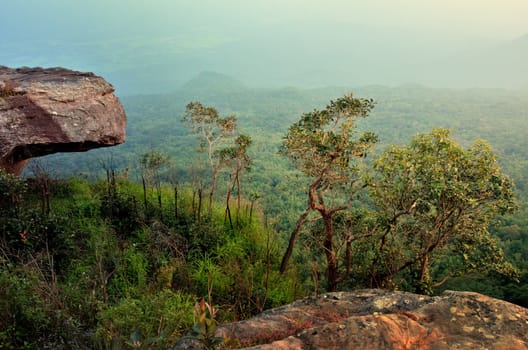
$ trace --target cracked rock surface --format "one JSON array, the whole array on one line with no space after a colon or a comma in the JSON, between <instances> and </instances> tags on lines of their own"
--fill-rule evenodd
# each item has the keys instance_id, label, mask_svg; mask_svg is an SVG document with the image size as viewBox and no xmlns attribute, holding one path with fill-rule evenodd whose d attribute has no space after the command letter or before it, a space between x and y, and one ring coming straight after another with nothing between
<instances>
[{"instance_id":1,"label":"cracked rock surface","mask_svg":"<svg viewBox=\"0 0 528 350\"><path fill-rule=\"evenodd\" d=\"M316 297L309 297L279 308L269 310L251 319L221 326L217 331L217 335L229 338L229 342L236 348L257 350L286 349L458 349L481 349L514 350L528 349L528 309L503 301L476 293L448 291L439 296L432 297L402 292L393 292L382 290L361 290L352 292L327 293Z\"/></svg>"},{"instance_id":2,"label":"cracked rock surface","mask_svg":"<svg viewBox=\"0 0 528 350\"><path fill-rule=\"evenodd\" d=\"M126 120L124 109L114 93L114 88L102 78L91 73L85 73L59 68L22 68L16 69L0 66L0 166L15 174L20 174L28 159L58 152L74 152L85 151L95 148L116 145L125 142Z\"/></svg>"}]
</instances>

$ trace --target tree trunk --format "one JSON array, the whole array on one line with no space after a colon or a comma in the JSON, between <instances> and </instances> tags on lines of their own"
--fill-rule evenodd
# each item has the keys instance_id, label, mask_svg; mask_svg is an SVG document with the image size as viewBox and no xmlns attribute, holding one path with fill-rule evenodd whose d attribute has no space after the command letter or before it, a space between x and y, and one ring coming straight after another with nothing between
<instances>
[{"instance_id":1,"label":"tree trunk","mask_svg":"<svg viewBox=\"0 0 528 350\"><path fill-rule=\"evenodd\" d=\"M196 195L197 191L195 190L193 190L192 203L193 220L196 221L197 217L196 216Z\"/></svg>"},{"instance_id":2,"label":"tree trunk","mask_svg":"<svg viewBox=\"0 0 528 350\"><path fill-rule=\"evenodd\" d=\"M331 214L322 212L321 214L323 218L325 226L325 237L324 246L327 263L327 292L333 292L337 291L338 275L338 267L334 249L333 246L333 222Z\"/></svg>"},{"instance_id":3,"label":"tree trunk","mask_svg":"<svg viewBox=\"0 0 528 350\"><path fill-rule=\"evenodd\" d=\"M230 201L231 194L231 190L229 190L226 197L226 205L225 216L224 221L229 220L230 227L233 231L233 226L231 212L229 203Z\"/></svg>"},{"instance_id":4,"label":"tree trunk","mask_svg":"<svg viewBox=\"0 0 528 350\"><path fill-rule=\"evenodd\" d=\"M346 270L346 274L345 278L348 278L350 275L352 263L352 248L351 246L352 240L351 236L348 236L346 240L346 253L345 258Z\"/></svg>"},{"instance_id":5,"label":"tree trunk","mask_svg":"<svg viewBox=\"0 0 528 350\"><path fill-rule=\"evenodd\" d=\"M156 189L157 195L158 204L160 211L160 219L163 220L162 199L161 183L159 181L156 185Z\"/></svg>"},{"instance_id":6,"label":"tree trunk","mask_svg":"<svg viewBox=\"0 0 528 350\"><path fill-rule=\"evenodd\" d=\"M212 183L211 190L209 194L209 202L208 213L210 219L212 216L213 200L215 191L216 191L217 182L218 174L218 170L215 168L214 167L212 174Z\"/></svg>"},{"instance_id":7,"label":"tree trunk","mask_svg":"<svg viewBox=\"0 0 528 350\"><path fill-rule=\"evenodd\" d=\"M202 191L201 187L198 191L198 201L197 218L199 224L201 221L201 217L202 199Z\"/></svg>"},{"instance_id":8,"label":"tree trunk","mask_svg":"<svg viewBox=\"0 0 528 350\"><path fill-rule=\"evenodd\" d=\"M177 221L178 217L178 189L176 185L174 188L174 203L175 207L174 210L175 218Z\"/></svg>"},{"instance_id":9,"label":"tree trunk","mask_svg":"<svg viewBox=\"0 0 528 350\"><path fill-rule=\"evenodd\" d=\"M240 215L241 201L241 189L240 172L238 169L236 175L235 181L236 179L237 191L237 209L236 213L237 219L237 226L239 226Z\"/></svg>"},{"instance_id":10,"label":"tree trunk","mask_svg":"<svg viewBox=\"0 0 528 350\"><path fill-rule=\"evenodd\" d=\"M250 205L249 220L250 225L252 222L252 218L254 205L255 201L252 200Z\"/></svg>"},{"instance_id":11,"label":"tree trunk","mask_svg":"<svg viewBox=\"0 0 528 350\"><path fill-rule=\"evenodd\" d=\"M229 219L230 227L232 229L234 228L232 220L231 212L230 207L230 201L233 190L234 192L235 184L236 184L235 179L233 179L227 192L226 197L226 207L224 221L225 223L226 219Z\"/></svg>"},{"instance_id":12,"label":"tree trunk","mask_svg":"<svg viewBox=\"0 0 528 350\"><path fill-rule=\"evenodd\" d=\"M430 286L429 263L429 257L427 253L420 259L420 268L417 280L415 283L415 289L417 293L422 294L430 294Z\"/></svg>"},{"instance_id":13,"label":"tree trunk","mask_svg":"<svg viewBox=\"0 0 528 350\"><path fill-rule=\"evenodd\" d=\"M159 209L162 210L162 196L161 185L159 184L155 186L157 186L157 197Z\"/></svg>"},{"instance_id":14,"label":"tree trunk","mask_svg":"<svg viewBox=\"0 0 528 350\"><path fill-rule=\"evenodd\" d=\"M145 215L147 212L147 196L146 181L144 177L142 176L143 193L144 205Z\"/></svg>"},{"instance_id":15,"label":"tree trunk","mask_svg":"<svg viewBox=\"0 0 528 350\"><path fill-rule=\"evenodd\" d=\"M296 224L295 228L290 237L287 249L283 256L280 268L280 273L283 274L286 270L289 260L293 252L293 248L297 237L299 232L307 217L311 209L311 206L308 206L300 216Z\"/></svg>"}]
</instances>

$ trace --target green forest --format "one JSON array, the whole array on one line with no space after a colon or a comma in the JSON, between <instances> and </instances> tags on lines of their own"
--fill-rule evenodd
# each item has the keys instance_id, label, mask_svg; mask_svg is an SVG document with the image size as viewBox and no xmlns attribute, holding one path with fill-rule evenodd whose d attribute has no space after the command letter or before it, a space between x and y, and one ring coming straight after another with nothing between
<instances>
[{"instance_id":1,"label":"green forest","mask_svg":"<svg viewBox=\"0 0 528 350\"><path fill-rule=\"evenodd\" d=\"M226 76L207 71L169 94L121 97L128 119L126 144L84 153L58 154L32 160L21 179L0 171L0 349L170 349L183 337L192 337L211 349L256 345L249 339L241 345L213 336L218 324L240 320L309 295L366 288L380 288L434 295L447 289L475 291L528 307L528 148L526 130L528 119L528 91L491 89L434 89L416 85L301 89L288 87L280 89L252 88Z\"/></svg>"}]
</instances>

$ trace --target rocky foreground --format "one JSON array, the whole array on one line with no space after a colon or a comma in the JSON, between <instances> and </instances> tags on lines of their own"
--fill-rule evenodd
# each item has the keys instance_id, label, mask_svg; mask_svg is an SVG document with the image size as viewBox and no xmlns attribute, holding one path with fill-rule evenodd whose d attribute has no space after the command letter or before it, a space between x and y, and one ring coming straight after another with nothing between
<instances>
[{"instance_id":1,"label":"rocky foreground","mask_svg":"<svg viewBox=\"0 0 528 350\"><path fill-rule=\"evenodd\" d=\"M16 69L0 66L0 166L13 174L19 174L29 158L60 152L74 152L115 145L125 141L126 118L124 110L118 99L114 94L114 88L102 78L90 73L83 73L60 68L22 68Z\"/></svg>"},{"instance_id":2,"label":"rocky foreground","mask_svg":"<svg viewBox=\"0 0 528 350\"><path fill-rule=\"evenodd\" d=\"M309 297L285 306L267 311L251 319L221 326L217 331L217 335L226 337L233 348L258 350L285 349L353 349L357 350L406 349L479 349L514 350L528 349L528 309L476 293L448 291L439 296L431 297L402 292L392 292L381 290L362 290L353 292L328 293L315 297ZM184 342L177 345L176 349L200 348L195 344Z\"/></svg>"}]
</instances>

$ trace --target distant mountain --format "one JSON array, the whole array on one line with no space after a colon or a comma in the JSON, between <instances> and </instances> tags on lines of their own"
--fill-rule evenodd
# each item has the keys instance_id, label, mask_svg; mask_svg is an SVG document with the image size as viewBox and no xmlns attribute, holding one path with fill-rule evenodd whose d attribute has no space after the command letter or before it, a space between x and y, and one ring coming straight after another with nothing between
<instances>
[{"instance_id":1,"label":"distant mountain","mask_svg":"<svg viewBox=\"0 0 528 350\"><path fill-rule=\"evenodd\" d=\"M414 83L428 86L466 88L478 87L487 88L520 88L528 84L528 34L511 41L493 42L476 41L468 44L448 47L444 50L432 44L412 45L396 40L392 42L386 38L375 37L373 46L355 44L354 37L342 37L342 42L351 44L337 47L335 43L316 38L310 47L318 46L318 50L308 51L304 48L305 43L288 36L275 40L263 34L258 40L253 38L240 42L235 42L217 49L214 61L202 65L213 69L204 71L187 83L183 85L184 89L206 88L211 91L226 89L238 90L246 86L229 76L235 76L251 86L272 87L294 86L309 87L379 84L397 86L407 83ZM219 74L214 72L222 72L228 75Z\"/></svg>"},{"instance_id":2,"label":"distant mountain","mask_svg":"<svg viewBox=\"0 0 528 350\"><path fill-rule=\"evenodd\" d=\"M181 86L181 90L189 92L195 92L206 91L210 93L215 92L232 92L240 90L245 90L248 88L243 83L227 75L211 71L203 71Z\"/></svg>"},{"instance_id":3,"label":"distant mountain","mask_svg":"<svg viewBox=\"0 0 528 350\"><path fill-rule=\"evenodd\" d=\"M469 81L473 80L475 86L496 87L519 88L528 84L528 34L514 40L500 43L478 51L474 52L461 61L460 67L462 68L460 73L466 75Z\"/></svg>"},{"instance_id":4,"label":"distant mountain","mask_svg":"<svg viewBox=\"0 0 528 350\"><path fill-rule=\"evenodd\" d=\"M497 50L496 55L498 63L501 64L502 72L508 76L514 82L519 86L521 85L528 84L528 34L527 34L498 47Z\"/></svg>"},{"instance_id":5,"label":"distant mountain","mask_svg":"<svg viewBox=\"0 0 528 350\"><path fill-rule=\"evenodd\" d=\"M520 46L524 46L525 49L528 49L528 33L520 37L515 40L514 39L514 44L515 43Z\"/></svg>"},{"instance_id":6,"label":"distant mountain","mask_svg":"<svg viewBox=\"0 0 528 350\"><path fill-rule=\"evenodd\" d=\"M0 63L12 67L24 65L35 66L62 66L81 71L93 71L114 85L118 95L157 94L174 92L182 87L188 92L233 90L237 91L245 87L241 81L252 87L279 88L286 86L317 88L328 86L362 86L376 84L396 86L406 83L415 83L433 87L469 88L474 87L520 88L528 85L528 33L510 41L497 42L481 41L464 41L464 46L455 40L437 43L434 37L427 37L415 42L405 37L365 31L350 32L345 29L335 38L331 31L323 32L298 33L294 31L278 36L274 32L264 33L219 45L213 48L169 49L162 43L130 39L117 42L110 40L93 42L85 45L69 42L18 43L0 44Z\"/></svg>"}]
</instances>

